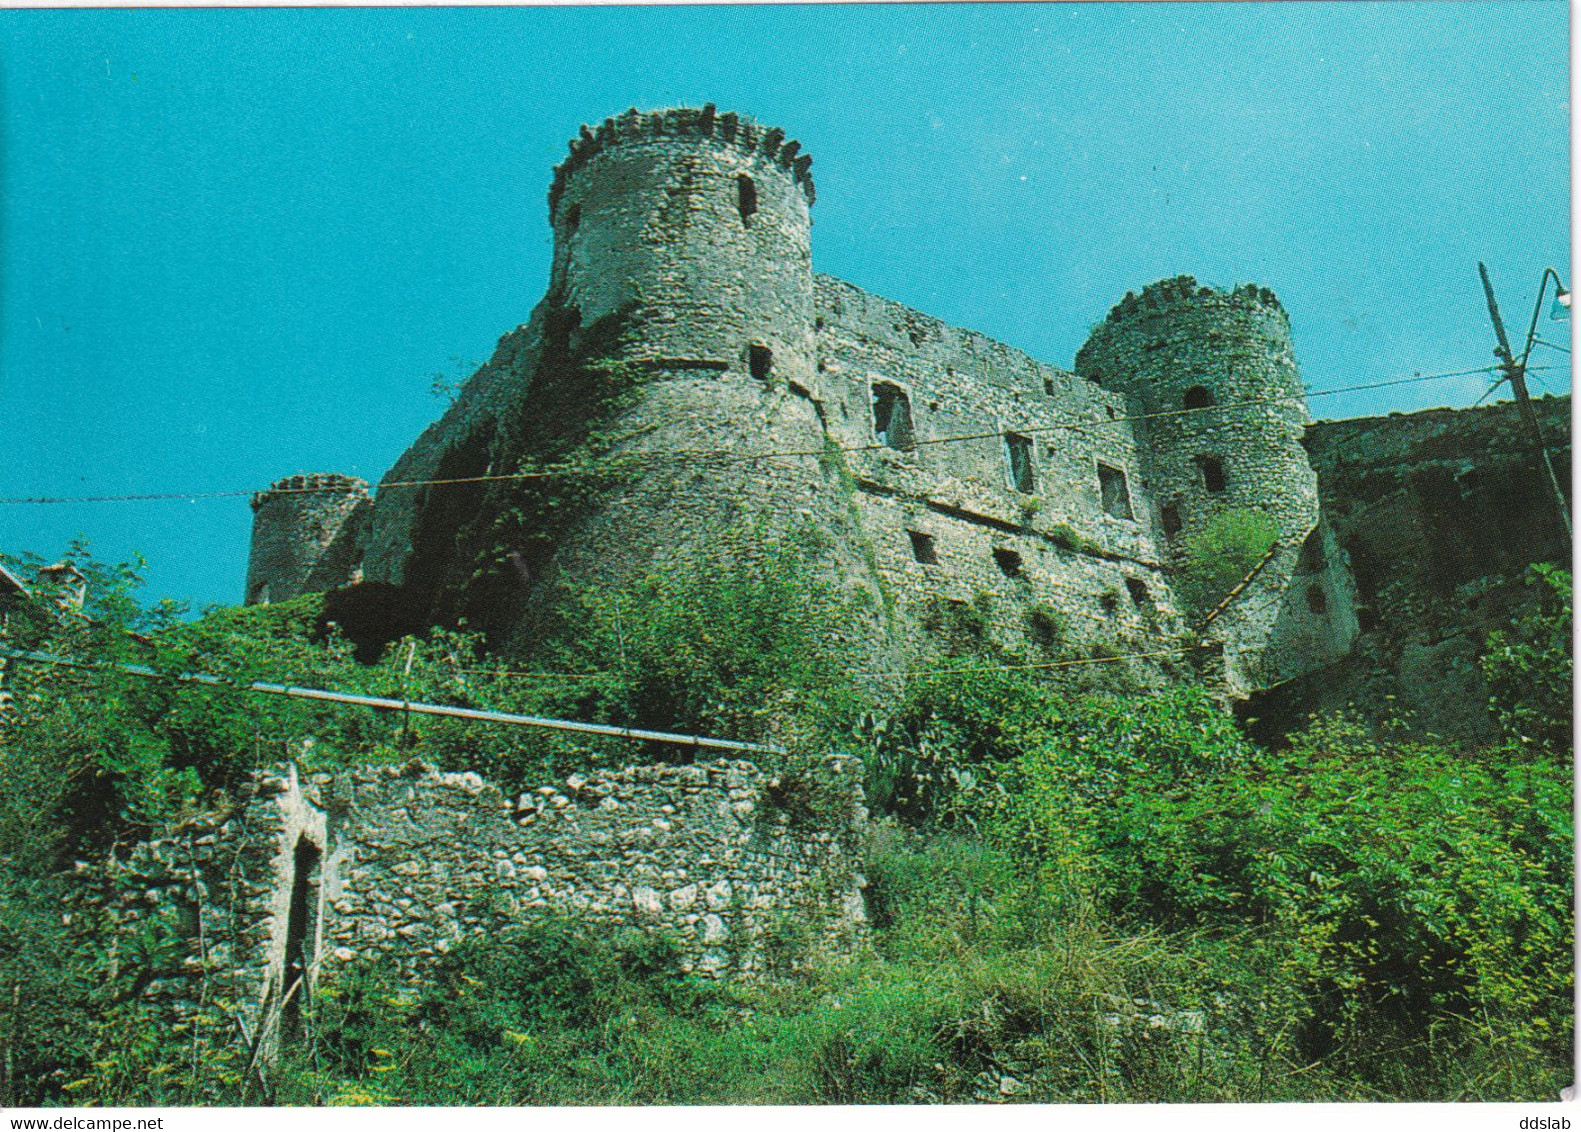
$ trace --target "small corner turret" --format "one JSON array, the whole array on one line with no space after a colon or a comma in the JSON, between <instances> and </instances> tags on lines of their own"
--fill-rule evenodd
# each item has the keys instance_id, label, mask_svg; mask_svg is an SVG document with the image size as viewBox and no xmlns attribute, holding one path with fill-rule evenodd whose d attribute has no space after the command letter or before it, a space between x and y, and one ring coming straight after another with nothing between
<instances>
[{"instance_id":1,"label":"small corner turret","mask_svg":"<svg viewBox=\"0 0 1581 1132\"><path fill-rule=\"evenodd\" d=\"M304 593L324 591L355 580L361 558L360 536L372 503L366 480L330 472L290 475L251 497L254 514L251 550L244 603L250 605L290 600Z\"/></svg>"}]
</instances>

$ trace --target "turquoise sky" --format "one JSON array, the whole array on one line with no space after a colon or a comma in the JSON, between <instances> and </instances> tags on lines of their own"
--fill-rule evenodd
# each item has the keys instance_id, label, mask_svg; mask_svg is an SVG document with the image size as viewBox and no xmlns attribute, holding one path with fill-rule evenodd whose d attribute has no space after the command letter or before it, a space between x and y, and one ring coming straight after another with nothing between
<instances>
[{"instance_id":1,"label":"turquoise sky","mask_svg":"<svg viewBox=\"0 0 1581 1132\"><path fill-rule=\"evenodd\" d=\"M1563 3L1138 4L0 12L0 242L0 496L246 490L299 470L343 471L376 480L444 405L429 394L432 374L484 359L543 293L550 254L545 198L551 168L578 125L627 108L711 102L786 128L815 158L814 267L1067 366L1091 325L1128 289L1180 272L1220 285L1253 279L1277 290L1290 312L1309 389L1483 366L1493 358L1475 262L1488 261L1514 334L1523 335L1545 264L1569 278L1567 6ZM0 507L0 549L57 553L79 531L106 557L148 556L149 594L203 602L240 599L251 515L244 497L225 500ZM1312 401L1320 418L1473 402L1487 387L1482 375ZM1569 389L1568 355L1539 347L1550 389ZM1543 334L1568 346L1568 325L1543 318Z\"/></svg>"}]
</instances>

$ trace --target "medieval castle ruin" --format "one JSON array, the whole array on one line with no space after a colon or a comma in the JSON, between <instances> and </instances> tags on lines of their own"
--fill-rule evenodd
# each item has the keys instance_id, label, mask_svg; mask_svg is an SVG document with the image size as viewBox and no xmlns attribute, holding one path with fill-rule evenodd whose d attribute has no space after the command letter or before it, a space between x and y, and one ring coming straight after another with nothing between
<instances>
[{"instance_id":1,"label":"medieval castle ruin","mask_svg":"<svg viewBox=\"0 0 1581 1132\"><path fill-rule=\"evenodd\" d=\"M781 131L708 107L612 117L574 139L548 193L555 249L549 292L527 324L509 333L452 407L393 467L373 497L361 481L334 475L291 476L257 497L247 602L278 600L356 582L405 631L464 617L508 645L516 624L563 579L602 585L799 535L842 586L867 591L871 622L849 627L854 653L897 668L928 649L928 628L953 606L975 605L1001 644L1038 648L1056 625L1061 648L1138 655L1129 675L1157 682L1181 671L1175 655L1188 627L1169 576L1189 538L1226 509L1258 509L1278 522L1278 546L1206 634L1222 651L1226 690L1240 697L1345 657L1358 633L1354 585L1320 513L1318 481L1302 441L1310 422L1282 305L1257 285L1220 292L1182 276L1125 296L1066 371L811 269L812 160ZM519 545L470 538L511 495L484 486L524 468L523 422L542 416L539 435L583 426L555 400L553 373L598 339L598 359L640 374L638 393L599 428L615 440L598 454L639 470L549 542L521 530Z\"/></svg>"},{"instance_id":2,"label":"medieval castle ruin","mask_svg":"<svg viewBox=\"0 0 1581 1132\"><path fill-rule=\"evenodd\" d=\"M951 610L974 609L994 641L1030 654L1104 657L1118 676L1147 685L1202 673L1270 719L1372 697L1418 712L1424 728L1478 737L1476 654L1489 629L1508 622L1526 563L1569 558L1511 405L1313 424L1279 300L1262 286L1210 289L1181 276L1124 296L1065 370L811 270L812 160L781 132L709 107L622 115L580 132L548 193L555 254L548 294L370 494L363 480L324 474L290 476L256 497L247 603L327 592L330 613L374 642L465 618L505 650L519 646L562 585L610 585L793 543L854 596L849 655L899 668L929 655ZM289 766L259 775L230 818L146 845L108 871L89 897L128 921L196 915L195 944L220 950L257 1027L289 1028L291 989L358 958L419 965L470 933L553 912L599 927L658 926L675 933L697 973L747 978L772 967L776 924L800 924L813 945L838 946L862 931L862 789L844 760L831 757L836 816L809 826L775 805L775 781L749 763L713 763L594 772L519 792L415 763L301 780ZM1271 517L1278 540L1206 626L1186 611L1171 579L1190 539L1217 516L1239 508ZM1568 399L1538 405L1567 473ZM159 990L180 1009L193 993L179 978ZM1184 666L1182 641L1209 664L1205 673Z\"/></svg>"}]
</instances>

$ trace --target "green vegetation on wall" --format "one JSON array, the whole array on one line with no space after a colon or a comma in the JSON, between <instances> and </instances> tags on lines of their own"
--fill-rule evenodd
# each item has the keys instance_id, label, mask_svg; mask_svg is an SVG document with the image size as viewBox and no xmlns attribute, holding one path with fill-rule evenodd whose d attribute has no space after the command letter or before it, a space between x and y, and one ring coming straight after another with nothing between
<instances>
[{"instance_id":1,"label":"green vegetation on wall","mask_svg":"<svg viewBox=\"0 0 1581 1132\"><path fill-rule=\"evenodd\" d=\"M1278 537L1279 529L1275 519L1259 510L1229 509L1214 516L1186 540L1186 562L1174 577L1176 590L1191 608L1200 613L1209 611L1231 593L1268 551Z\"/></svg>"}]
</instances>

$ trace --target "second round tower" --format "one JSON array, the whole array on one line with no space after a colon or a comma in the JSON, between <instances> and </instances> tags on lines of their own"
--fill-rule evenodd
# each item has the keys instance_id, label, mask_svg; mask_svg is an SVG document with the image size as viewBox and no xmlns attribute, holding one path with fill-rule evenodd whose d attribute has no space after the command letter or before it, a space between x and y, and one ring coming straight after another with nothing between
<instances>
[{"instance_id":1,"label":"second round tower","mask_svg":"<svg viewBox=\"0 0 1581 1132\"><path fill-rule=\"evenodd\" d=\"M1174 555L1214 517L1232 509L1261 511L1277 521L1282 541L1300 541L1313 529L1318 517L1317 480L1301 442L1310 419L1291 343L1288 315L1272 291L1249 284L1226 291L1198 285L1191 276L1149 284L1139 295L1129 294L1113 309L1076 356L1077 373L1127 395L1138 417L1133 423L1158 508L1157 523Z\"/></svg>"}]
</instances>

